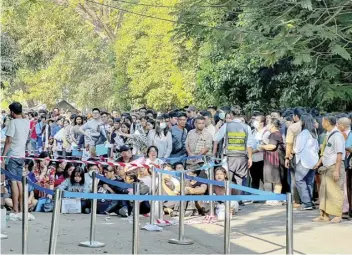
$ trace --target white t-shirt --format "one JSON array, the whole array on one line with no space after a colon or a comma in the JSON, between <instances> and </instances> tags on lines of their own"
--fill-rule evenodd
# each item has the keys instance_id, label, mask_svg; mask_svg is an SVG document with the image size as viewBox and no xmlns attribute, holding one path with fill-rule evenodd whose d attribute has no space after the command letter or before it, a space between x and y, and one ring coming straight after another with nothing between
<instances>
[{"instance_id":1,"label":"white t-shirt","mask_svg":"<svg viewBox=\"0 0 352 255\"><path fill-rule=\"evenodd\" d=\"M24 119L20 118L22 119L13 119L11 120L6 132L6 136L12 137L12 141L9 152L8 152L7 156L24 157L25 155L26 144L29 136L30 128L30 122L28 119Z\"/></svg>"}]
</instances>

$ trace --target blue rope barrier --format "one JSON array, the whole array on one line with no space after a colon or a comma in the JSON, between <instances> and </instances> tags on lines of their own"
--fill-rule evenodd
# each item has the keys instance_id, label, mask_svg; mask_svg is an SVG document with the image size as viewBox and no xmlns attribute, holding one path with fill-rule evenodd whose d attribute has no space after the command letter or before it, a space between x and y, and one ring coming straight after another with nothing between
<instances>
[{"instance_id":1,"label":"blue rope barrier","mask_svg":"<svg viewBox=\"0 0 352 255\"><path fill-rule=\"evenodd\" d=\"M108 179L105 177L101 175L96 175L96 178L99 179L104 182L109 184L113 186L117 186L117 187L129 189L127 188L133 188L133 185L126 183L112 180Z\"/></svg>"},{"instance_id":2,"label":"blue rope barrier","mask_svg":"<svg viewBox=\"0 0 352 255\"><path fill-rule=\"evenodd\" d=\"M34 189L38 190L39 191L43 192L50 195L54 195L54 190L49 189L41 187L41 186L31 181L27 178L27 180L28 184L34 187Z\"/></svg>"},{"instance_id":3,"label":"blue rope barrier","mask_svg":"<svg viewBox=\"0 0 352 255\"><path fill-rule=\"evenodd\" d=\"M170 158L159 158L162 160L167 162L170 161L174 161L174 162L186 160L199 159L201 159L205 156L201 155L196 155L198 156L188 156L190 157L185 156Z\"/></svg>"},{"instance_id":4,"label":"blue rope barrier","mask_svg":"<svg viewBox=\"0 0 352 255\"><path fill-rule=\"evenodd\" d=\"M165 174L171 175L177 177L181 176L180 175L180 172L176 171L172 171L159 169L155 168L155 171L160 173Z\"/></svg>"},{"instance_id":5,"label":"blue rope barrier","mask_svg":"<svg viewBox=\"0 0 352 255\"><path fill-rule=\"evenodd\" d=\"M253 195L234 195L230 196L222 195L218 196L212 195L196 195L178 196L158 195L154 196L150 195L130 195L112 194L90 193L86 193L70 192L64 191L63 196L65 198L73 198L94 199L115 200L136 201L134 200L143 201L232 201L249 200L264 201L269 200L273 200L286 201L286 195L282 194L268 195L263 196Z\"/></svg>"}]
</instances>

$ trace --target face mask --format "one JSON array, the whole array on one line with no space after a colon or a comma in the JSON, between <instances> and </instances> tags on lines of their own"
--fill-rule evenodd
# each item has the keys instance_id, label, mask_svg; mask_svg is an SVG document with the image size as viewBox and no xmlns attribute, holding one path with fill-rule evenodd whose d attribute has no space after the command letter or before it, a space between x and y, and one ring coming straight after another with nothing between
<instances>
[{"instance_id":1,"label":"face mask","mask_svg":"<svg viewBox=\"0 0 352 255\"><path fill-rule=\"evenodd\" d=\"M258 121L254 121L253 123L253 127L257 129L259 126L259 122Z\"/></svg>"},{"instance_id":2,"label":"face mask","mask_svg":"<svg viewBox=\"0 0 352 255\"><path fill-rule=\"evenodd\" d=\"M225 119L225 115L227 115L223 112L221 112L219 113L219 117L222 121L223 120Z\"/></svg>"},{"instance_id":3,"label":"face mask","mask_svg":"<svg viewBox=\"0 0 352 255\"><path fill-rule=\"evenodd\" d=\"M167 125L165 122L161 122L163 123L160 123L160 129L165 129Z\"/></svg>"}]
</instances>

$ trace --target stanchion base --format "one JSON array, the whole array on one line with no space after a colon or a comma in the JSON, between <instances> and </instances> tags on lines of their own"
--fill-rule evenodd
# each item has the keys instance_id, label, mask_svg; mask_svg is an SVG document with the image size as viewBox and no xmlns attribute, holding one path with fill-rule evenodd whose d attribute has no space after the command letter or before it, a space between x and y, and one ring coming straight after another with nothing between
<instances>
[{"instance_id":1,"label":"stanchion base","mask_svg":"<svg viewBox=\"0 0 352 255\"><path fill-rule=\"evenodd\" d=\"M96 241L91 241L93 242L87 241L83 241L85 242L81 242L79 245L79 246L83 247L94 248L98 248L106 246L104 245L106 244Z\"/></svg>"},{"instance_id":2,"label":"stanchion base","mask_svg":"<svg viewBox=\"0 0 352 255\"><path fill-rule=\"evenodd\" d=\"M185 245L190 245L194 243L192 240L185 239L181 240L175 239L170 239L168 242L172 244Z\"/></svg>"}]
</instances>

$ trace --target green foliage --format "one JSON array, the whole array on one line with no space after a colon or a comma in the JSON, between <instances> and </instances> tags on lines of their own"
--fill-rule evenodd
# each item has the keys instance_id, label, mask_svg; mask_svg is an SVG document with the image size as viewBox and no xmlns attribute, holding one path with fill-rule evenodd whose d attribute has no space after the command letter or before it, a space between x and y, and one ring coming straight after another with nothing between
<instances>
[{"instance_id":1,"label":"green foliage","mask_svg":"<svg viewBox=\"0 0 352 255\"><path fill-rule=\"evenodd\" d=\"M279 106L316 106L328 110L346 110L352 107L351 93L352 81L351 64L352 42L351 24L352 16L352 1L313 1L309 0L295 1L263 1L259 0L239 1L214 0L207 3L219 6L206 8L190 3L180 4L178 10L179 20L189 21L194 20L200 24L221 28L222 29L203 29L187 24L179 24L177 29L178 37L182 38L193 38L197 40L199 60L199 68L197 78L197 95L202 94L203 105L207 104L208 98L219 105L230 104L239 104L249 110L256 108L268 109L272 107L273 98Z\"/></svg>"}]
</instances>

